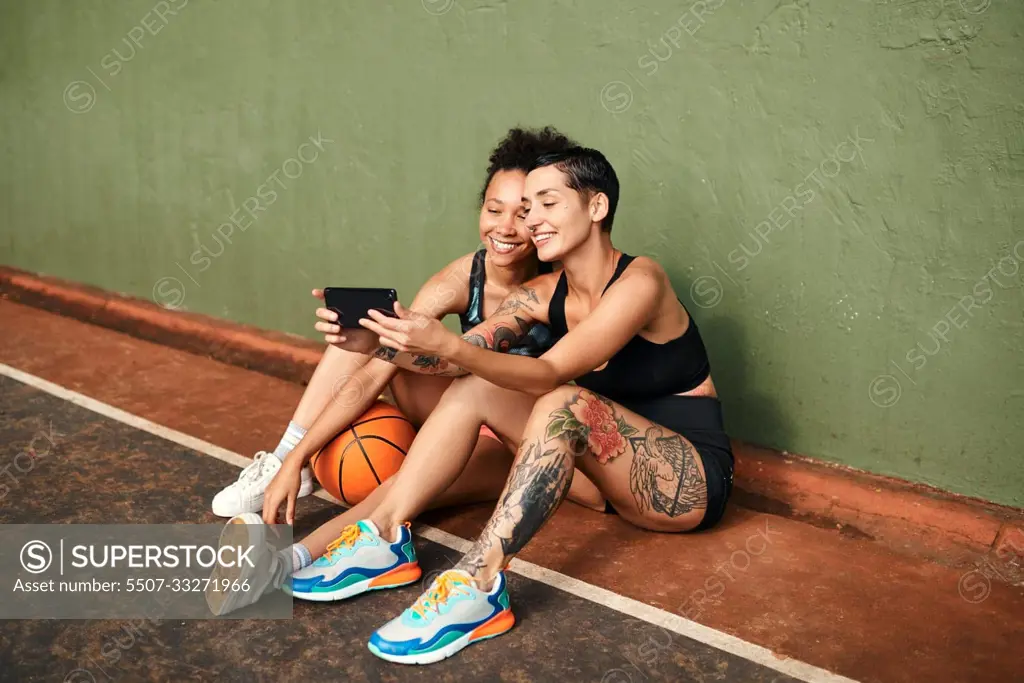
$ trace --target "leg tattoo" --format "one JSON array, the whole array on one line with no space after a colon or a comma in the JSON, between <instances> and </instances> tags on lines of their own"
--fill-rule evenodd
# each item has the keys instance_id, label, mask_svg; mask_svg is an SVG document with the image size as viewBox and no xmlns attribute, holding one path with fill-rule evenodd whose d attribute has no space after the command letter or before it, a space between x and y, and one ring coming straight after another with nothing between
<instances>
[{"instance_id":1,"label":"leg tattoo","mask_svg":"<svg viewBox=\"0 0 1024 683\"><path fill-rule=\"evenodd\" d=\"M664 437L662 428L652 426L643 437L631 437L629 441L635 453L630 472L630 487L641 513L648 509L674 517L705 507L707 503L707 485L700 473L697 463L698 456L694 448L677 435Z\"/></svg>"},{"instance_id":2,"label":"leg tattoo","mask_svg":"<svg viewBox=\"0 0 1024 683\"><path fill-rule=\"evenodd\" d=\"M568 493L573 469L572 455L563 449L553 448L542 452L541 442L537 440L526 448L517 459L508 482L506 492L478 540L456 567L476 576L486 563L485 555L500 544L501 553L506 559L519 552L551 516Z\"/></svg>"},{"instance_id":3,"label":"leg tattoo","mask_svg":"<svg viewBox=\"0 0 1024 683\"><path fill-rule=\"evenodd\" d=\"M625 452L628 438L638 433L637 429L625 422L624 418L615 416L612 403L588 391L581 391L563 408L552 412L545 432L547 441L564 436L572 446L575 454L580 455L588 449L600 463L604 464Z\"/></svg>"},{"instance_id":4,"label":"leg tattoo","mask_svg":"<svg viewBox=\"0 0 1024 683\"><path fill-rule=\"evenodd\" d=\"M628 445L632 447L634 457L630 467L630 487L640 512L652 511L675 517L707 506L707 487L698 467L696 450L677 435L666 437L663 430L656 426L649 428L643 436L620 415L616 415L612 401L583 390L562 408L551 413L545 434L547 440L565 437L576 455L589 451L599 463L605 464L625 453Z\"/></svg>"}]
</instances>

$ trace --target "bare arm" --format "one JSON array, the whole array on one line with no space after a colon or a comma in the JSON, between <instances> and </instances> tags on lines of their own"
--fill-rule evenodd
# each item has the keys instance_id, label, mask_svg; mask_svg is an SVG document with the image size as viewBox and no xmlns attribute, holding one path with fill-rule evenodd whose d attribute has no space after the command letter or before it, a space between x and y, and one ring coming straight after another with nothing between
<instances>
[{"instance_id":1,"label":"bare arm","mask_svg":"<svg viewBox=\"0 0 1024 683\"><path fill-rule=\"evenodd\" d=\"M432 337L429 325L417 324L406 333L397 331L400 322L374 315L382 342L390 350L383 355L394 355L394 362L401 364L409 363L415 368L425 368L432 374L453 375L471 373L502 387L535 395L541 395L602 365L650 322L666 289L665 279L658 265L648 259L639 259L604 295L590 314L539 359L495 352L495 326L502 325L512 332L519 326L518 317L531 324L546 319L551 292L536 297L536 302L518 292L514 303L506 300L516 311L489 319L463 336Z\"/></svg>"},{"instance_id":2,"label":"bare arm","mask_svg":"<svg viewBox=\"0 0 1024 683\"><path fill-rule=\"evenodd\" d=\"M295 460L296 464L304 464L344 427L350 424L369 408L400 369L395 365L373 357L365 357L367 361L347 378L339 378L332 392L333 399L316 419L300 442L287 457L286 461ZM464 310L468 304L468 277L469 267L466 256L453 262L433 276L421 287L412 304L412 308L424 316L438 320L449 314Z\"/></svg>"},{"instance_id":3,"label":"bare arm","mask_svg":"<svg viewBox=\"0 0 1024 683\"><path fill-rule=\"evenodd\" d=\"M535 280L525 284L508 296L490 317L464 334L461 339L468 344L481 348L504 353L523 340L535 323L547 321L546 302L541 307L540 296L553 285ZM470 373L440 355L405 352L384 343L391 337L385 332L382 337L382 344L374 353L375 357L412 372L441 376L460 376ZM407 321L409 327L416 326L425 328L429 322L425 319L413 317ZM433 331L439 340L453 335L445 330L438 329Z\"/></svg>"}]
</instances>

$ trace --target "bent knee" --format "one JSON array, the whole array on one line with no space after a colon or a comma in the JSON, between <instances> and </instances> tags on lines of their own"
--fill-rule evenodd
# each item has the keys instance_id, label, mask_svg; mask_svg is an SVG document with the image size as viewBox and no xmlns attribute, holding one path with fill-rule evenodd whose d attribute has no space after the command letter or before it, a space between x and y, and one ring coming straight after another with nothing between
<instances>
[{"instance_id":1,"label":"bent knee","mask_svg":"<svg viewBox=\"0 0 1024 683\"><path fill-rule=\"evenodd\" d=\"M465 375L454 379L445 393L446 398L456 398L472 400L483 400L490 396L497 395L501 388L490 382L475 375Z\"/></svg>"},{"instance_id":2,"label":"bent knee","mask_svg":"<svg viewBox=\"0 0 1024 683\"><path fill-rule=\"evenodd\" d=\"M562 408L573 402L579 397L580 393L586 390L576 386L568 385L562 385L538 398L534 406L534 413L547 413Z\"/></svg>"}]
</instances>

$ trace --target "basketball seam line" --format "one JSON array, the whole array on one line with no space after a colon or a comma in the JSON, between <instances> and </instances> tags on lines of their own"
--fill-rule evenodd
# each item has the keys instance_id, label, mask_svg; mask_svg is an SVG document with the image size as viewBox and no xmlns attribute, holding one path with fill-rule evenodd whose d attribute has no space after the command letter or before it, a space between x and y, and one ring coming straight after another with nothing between
<instances>
[{"instance_id":1,"label":"basketball seam line","mask_svg":"<svg viewBox=\"0 0 1024 683\"><path fill-rule=\"evenodd\" d=\"M367 464L376 481L378 486L382 483L373 465L371 460L362 443L361 438L357 433L355 429L356 425L352 425L351 429L352 433L355 438L354 442L358 444L360 449Z\"/></svg>"}]
</instances>

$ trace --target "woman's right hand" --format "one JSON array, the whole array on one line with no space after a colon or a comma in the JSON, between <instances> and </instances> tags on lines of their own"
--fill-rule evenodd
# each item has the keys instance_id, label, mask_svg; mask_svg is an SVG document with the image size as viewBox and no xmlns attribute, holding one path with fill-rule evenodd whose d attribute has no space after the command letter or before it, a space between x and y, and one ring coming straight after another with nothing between
<instances>
[{"instance_id":1,"label":"woman's right hand","mask_svg":"<svg viewBox=\"0 0 1024 683\"><path fill-rule=\"evenodd\" d=\"M296 501L301 485L301 476L302 462L287 457L264 492L263 521L268 525L277 524L278 513L282 504L286 504L285 513L285 524L294 525L294 514Z\"/></svg>"},{"instance_id":2,"label":"woman's right hand","mask_svg":"<svg viewBox=\"0 0 1024 683\"><path fill-rule=\"evenodd\" d=\"M356 353L371 354L379 348L379 339L376 334L362 327L344 330L338 323L338 315L333 311L324 307L319 307L315 312L320 321L316 323L315 330L324 333L324 339L327 343L344 350ZM324 298L323 290L315 289L311 293L322 302Z\"/></svg>"}]
</instances>

